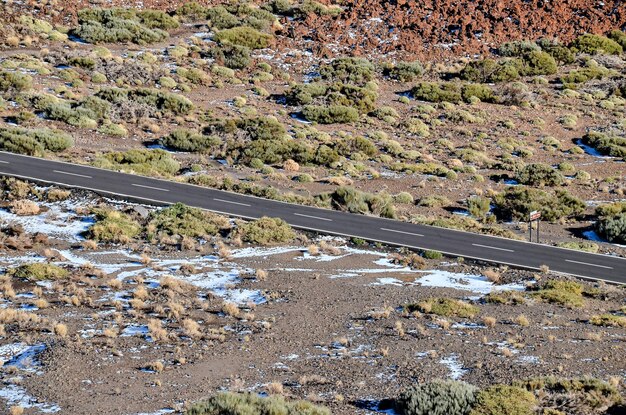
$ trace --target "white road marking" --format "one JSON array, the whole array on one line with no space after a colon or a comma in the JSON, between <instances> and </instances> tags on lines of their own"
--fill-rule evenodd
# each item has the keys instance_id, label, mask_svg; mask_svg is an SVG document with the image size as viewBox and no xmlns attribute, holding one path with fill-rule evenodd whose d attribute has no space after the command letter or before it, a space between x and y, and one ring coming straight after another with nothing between
<instances>
[{"instance_id":1,"label":"white road marking","mask_svg":"<svg viewBox=\"0 0 626 415\"><path fill-rule=\"evenodd\" d=\"M565 261L567 262L585 265L602 268L609 269L613 269L612 267L601 265L593 264L589 263L566 259Z\"/></svg>"},{"instance_id":2,"label":"white road marking","mask_svg":"<svg viewBox=\"0 0 626 415\"><path fill-rule=\"evenodd\" d=\"M130 184L133 186L144 188L161 191L168 192L170 191L167 189L156 187L149 186L138 184Z\"/></svg>"},{"instance_id":3,"label":"white road marking","mask_svg":"<svg viewBox=\"0 0 626 415\"><path fill-rule=\"evenodd\" d=\"M410 235L422 237L425 236L422 234L414 233L403 231L396 230L392 229L384 228L380 228L381 230L386 231L393 232L397 233Z\"/></svg>"},{"instance_id":4,"label":"white road marking","mask_svg":"<svg viewBox=\"0 0 626 415\"><path fill-rule=\"evenodd\" d=\"M304 214L294 213L294 215L304 217L321 220L326 221L332 221L332 219L325 218L314 216Z\"/></svg>"},{"instance_id":5,"label":"white road marking","mask_svg":"<svg viewBox=\"0 0 626 415\"><path fill-rule=\"evenodd\" d=\"M0 163L5 164L10 164L10 163L6 161L0 160Z\"/></svg>"},{"instance_id":6,"label":"white road marking","mask_svg":"<svg viewBox=\"0 0 626 415\"><path fill-rule=\"evenodd\" d=\"M237 205L245 206L249 207L252 205L243 203L231 201L215 198L212 199L215 201L232 204Z\"/></svg>"},{"instance_id":7,"label":"white road marking","mask_svg":"<svg viewBox=\"0 0 626 415\"><path fill-rule=\"evenodd\" d=\"M93 177L91 176L74 173L62 171L57 170L53 170L53 172L67 175L86 178L92 179Z\"/></svg>"},{"instance_id":8,"label":"white road marking","mask_svg":"<svg viewBox=\"0 0 626 415\"><path fill-rule=\"evenodd\" d=\"M503 251L510 252L515 252L514 250L502 248L485 245L480 244L476 244L472 243L473 246L481 247L491 249Z\"/></svg>"}]
</instances>

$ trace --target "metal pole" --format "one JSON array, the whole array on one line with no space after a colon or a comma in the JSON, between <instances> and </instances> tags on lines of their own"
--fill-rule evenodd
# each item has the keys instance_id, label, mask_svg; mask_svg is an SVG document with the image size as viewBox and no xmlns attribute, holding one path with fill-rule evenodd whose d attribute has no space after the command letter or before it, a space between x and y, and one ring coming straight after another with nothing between
<instances>
[{"instance_id":1,"label":"metal pole","mask_svg":"<svg viewBox=\"0 0 626 415\"><path fill-rule=\"evenodd\" d=\"M540 219L538 219L537 222L537 243L539 243L539 227Z\"/></svg>"},{"instance_id":2,"label":"metal pole","mask_svg":"<svg viewBox=\"0 0 626 415\"><path fill-rule=\"evenodd\" d=\"M529 227L529 242L532 242L532 222L530 219L528 223Z\"/></svg>"}]
</instances>

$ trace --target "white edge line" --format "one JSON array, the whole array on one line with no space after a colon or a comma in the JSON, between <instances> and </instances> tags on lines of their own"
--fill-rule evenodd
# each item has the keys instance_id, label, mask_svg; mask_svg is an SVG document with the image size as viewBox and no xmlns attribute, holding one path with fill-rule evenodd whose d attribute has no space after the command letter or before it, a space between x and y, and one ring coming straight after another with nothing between
<instances>
[{"instance_id":1,"label":"white edge line","mask_svg":"<svg viewBox=\"0 0 626 415\"><path fill-rule=\"evenodd\" d=\"M167 205L171 205L174 203L155 199L134 196L125 194L87 187L56 182L15 174L0 172L2 174L40 182L52 183L71 188L76 188L96 192L102 192L106 194L119 196L137 200L142 200ZM473 256L464 255L448 251L438 251L447 255L465 258L492 263L508 265L528 270L541 271L541 268L508 262L500 261ZM560 271L551 271L564 275L569 275L581 278L587 280L600 281L620 285L626 285L626 283L621 282ZM304 227L296 225L290 225L299 229L348 237L363 238L359 236L337 232L333 232L326 230ZM252 220L258 219L260 217L255 217L231 213L200 207L201 209L229 216ZM432 248L426 248L418 246L406 245L400 245L396 243L383 240L368 238L364 239L387 244L391 246L405 246L409 248L424 250L429 250Z\"/></svg>"},{"instance_id":2,"label":"white edge line","mask_svg":"<svg viewBox=\"0 0 626 415\"><path fill-rule=\"evenodd\" d=\"M315 219L332 222L334 220L327 218L325 218L309 215L297 213L293 213L294 215L304 217Z\"/></svg>"},{"instance_id":3,"label":"white edge line","mask_svg":"<svg viewBox=\"0 0 626 415\"><path fill-rule=\"evenodd\" d=\"M471 245L473 246L485 248L490 249L503 251L510 252L515 252L515 251L510 249L497 247L479 244L473 243Z\"/></svg>"},{"instance_id":4,"label":"white edge line","mask_svg":"<svg viewBox=\"0 0 626 415\"><path fill-rule=\"evenodd\" d=\"M210 190L215 192L244 197L256 200L270 201L273 203L278 203L302 208L303 207L340 213L346 213L323 208L304 205L276 200L261 198L255 196L207 187L194 184L134 174L87 165L80 164L59 160L54 160L15 153L0 150L0 154L4 154L11 156L35 159L43 162L64 164L70 166L96 170L105 172L137 177L173 184L196 187L201 189ZM451 233L456 233L467 234L481 237L498 239L516 243L523 243L538 246L545 246L554 249L562 250L575 253L604 258L609 257L613 259L618 259L626 261L626 257L622 257L596 253L584 252L579 250L551 245L533 243L525 240L520 240L486 234L482 234L456 229L425 225L408 222L395 221L387 218L375 217L378 219L395 223L405 223L417 226L436 229L444 229ZM11 173L4 173L0 172L0 174L16 177L27 177ZM45 180L33 178L28 179L49 182ZM609 242L600 242L606 244L613 245ZM75 186L87 190L91 189ZM132 197L134 196L124 195L126 197Z\"/></svg>"},{"instance_id":5,"label":"white edge line","mask_svg":"<svg viewBox=\"0 0 626 415\"><path fill-rule=\"evenodd\" d=\"M215 201L232 204L244 206L249 207L251 207L251 205L243 203L232 201L225 200L223 199L213 198L214 202Z\"/></svg>"},{"instance_id":6,"label":"white edge line","mask_svg":"<svg viewBox=\"0 0 626 415\"><path fill-rule=\"evenodd\" d=\"M11 163L3 160L0 160L0 163L3 164L9 164Z\"/></svg>"},{"instance_id":7,"label":"white edge line","mask_svg":"<svg viewBox=\"0 0 626 415\"><path fill-rule=\"evenodd\" d=\"M398 233L403 234L416 236L423 237L424 235L422 234L414 233L403 231L386 228L380 228L380 230Z\"/></svg>"}]
</instances>

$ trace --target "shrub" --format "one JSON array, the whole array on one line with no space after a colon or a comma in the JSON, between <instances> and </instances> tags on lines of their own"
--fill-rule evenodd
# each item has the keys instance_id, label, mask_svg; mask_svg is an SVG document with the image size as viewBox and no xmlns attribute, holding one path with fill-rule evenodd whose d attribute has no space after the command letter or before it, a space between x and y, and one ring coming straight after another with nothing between
<instances>
[{"instance_id":1,"label":"shrub","mask_svg":"<svg viewBox=\"0 0 626 415\"><path fill-rule=\"evenodd\" d=\"M257 394L247 393L232 393L221 393L205 401L199 402L191 406L185 413L185 415L219 415L242 414L269 415L281 414L298 415L330 415L330 411L323 407L317 406L305 401L287 402L282 396L276 395L265 398L261 397Z\"/></svg>"},{"instance_id":2,"label":"shrub","mask_svg":"<svg viewBox=\"0 0 626 415\"><path fill-rule=\"evenodd\" d=\"M375 71L374 65L364 58L344 57L346 58L336 58L331 63L320 66L319 72L322 78L327 80L362 85L374 79Z\"/></svg>"},{"instance_id":3,"label":"shrub","mask_svg":"<svg viewBox=\"0 0 626 415\"><path fill-rule=\"evenodd\" d=\"M97 158L94 163L97 167L135 172L139 174L150 175L172 175L178 172L180 165L168 152L159 149L155 150L129 150L125 152L109 152Z\"/></svg>"},{"instance_id":4,"label":"shrub","mask_svg":"<svg viewBox=\"0 0 626 415\"><path fill-rule=\"evenodd\" d=\"M63 132L46 128L40 129L28 129L16 127L0 127L0 149L7 151L34 156L42 156L45 151L60 152L72 146L73 142L72 138L67 134Z\"/></svg>"},{"instance_id":5,"label":"shrub","mask_svg":"<svg viewBox=\"0 0 626 415\"><path fill-rule=\"evenodd\" d=\"M184 96L178 94L150 88L124 89L116 88L102 88L95 96L101 99L116 104L120 104L129 101L139 104L147 105L164 113L170 113L176 115L185 115L191 112L194 107L192 102Z\"/></svg>"},{"instance_id":6,"label":"shrub","mask_svg":"<svg viewBox=\"0 0 626 415\"><path fill-rule=\"evenodd\" d=\"M331 15L332 16L340 14L342 10L339 6L327 6L321 3L314 0L304 0L300 6L295 10L297 16L305 18L307 14L315 14L321 16Z\"/></svg>"},{"instance_id":7,"label":"shrub","mask_svg":"<svg viewBox=\"0 0 626 415\"><path fill-rule=\"evenodd\" d=\"M460 88L457 84L451 83L420 82L411 89L411 93L414 98L418 100L433 102L452 102L457 103L461 101L461 95Z\"/></svg>"},{"instance_id":8,"label":"shrub","mask_svg":"<svg viewBox=\"0 0 626 415\"><path fill-rule=\"evenodd\" d=\"M395 218L395 208L391 196L384 194L373 194L360 191L351 187L340 186L333 192L325 195L330 199L331 206L340 210L346 210L352 213L357 213L364 214L371 213L389 218Z\"/></svg>"},{"instance_id":9,"label":"shrub","mask_svg":"<svg viewBox=\"0 0 626 415\"><path fill-rule=\"evenodd\" d=\"M164 12L151 10L139 11L115 8L111 9L92 8L79 11L78 15L79 27L73 30L74 34L91 43L133 42L139 44L147 44L162 41L168 37L166 30L178 27L178 22Z\"/></svg>"},{"instance_id":10,"label":"shrub","mask_svg":"<svg viewBox=\"0 0 626 415\"><path fill-rule=\"evenodd\" d=\"M575 69L564 75L560 77L560 82L564 84L564 88L575 89L577 85L595 79L601 79L607 76L610 72L609 70L601 66L597 65L595 65L577 69Z\"/></svg>"},{"instance_id":11,"label":"shrub","mask_svg":"<svg viewBox=\"0 0 626 415\"><path fill-rule=\"evenodd\" d=\"M244 241L257 244L265 245L289 242L295 238L295 234L290 225L280 218L274 218L264 217L254 221L245 223L239 225L237 231Z\"/></svg>"},{"instance_id":12,"label":"shrub","mask_svg":"<svg viewBox=\"0 0 626 415\"><path fill-rule=\"evenodd\" d=\"M516 291L495 291L490 293L485 296L485 300L487 303L500 304L513 305L526 304L526 298L520 292Z\"/></svg>"},{"instance_id":13,"label":"shrub","mask_svg":"<svg viewBox=\"0 0 626 415\"><path fill-rule=\"evenodd\" d=\"M461 89L461 96L464 101L470 103L473 96L483 102L493 103L497 101L497 99L493 91L489 86L481 84L465 84Z\"/></svg>"},{"instance_id":14,"label":"shrub","mask_svg":"<svg viewBox=\"0 0 626 415\"><path fill-rule=\"evenodd\" d=\"M622 46L613 40L603 36L592 34L583 34L574 40L570 46L576 51L580 53L587 53L591 54L602 53L617 55L623 52Z\"/></svg>"},{"instance_id":15,"label":"shrub","mask_svg":"<svg viewBox=\"0 0 626 415\"><path fill-rule=\"evenodd\" d=\"M220 142L220 138L213 136L206 136L199 133L184 129L177 129L161 140L161 142L165 147L180 151L191 152L207 152L218 145Z\"/></svg>"},{"instance_id":16,"label":"shrub","mask_svg":"<svg viewBox=\"0 0 626 415\"><path fill-rule=\"evenodd\" d=\"M104 209L96 209L94 212L96 221L86 232L87 237L96 241L108 243L126 243L139 235L141 228L139 224L127 215L119 211Z\"/></svg>"},{"instance_id":17,"label":"shrub","mask_svg":"<svg viewBox=\"0 0 626 415\"><path fill-rule=\"evenodd\" d=\"M626 138L597 131L588 131L582 138L583 143L594 148L602 154L626 159Z\"/></svg>"},{"instance_id":18,"label":"shrub","mask_svg":"<svg viewBox=\"0 0 626 415\"><path fill-rule=\"evenodd\" d=\"M586 252L595 253L599 253L599 248L598 244L592 242L586 241L570 241L566 242L561 242L556 245L563 248L578 250Z\"/></svg>"},{"instance_id":19,"label":"shrub","mask_svg":"<svg viewBox=\"0 0 626 415\"><path fill-rule=\"evenodd\" d=\"M478 307L460 300L445 298L431 298L419 303L406 305L405 308L408 312L419 311L424 313L435 314L441 316L450 317L454 316L464 318L473 318L479 311Z\"/></svg>"},{"instance_id":20,"label":"shrub","mask_svg":"<svg viewBox=\"0 0 626 415\"><path fill-rule=\"evenodd\" d=\"M600 326L611 327L626 327L626 316L621 316L610 314L603 314L601 315L595 315L590 319L590 323L594 325Z\"/></svg>"},{"instance_id":21,"label":"shrub","mask_svg":"<svg viewBox=\"0 0 626 415\"><path fill-rule=\"evenodd\" d=\"M622 48L622 49L626 50L626 33L622 31L618 30L614 30L610 32L609 33L607 37L612 40L619 44Z\"/></svg>"},{"instance_id":22,"label":"shrub","mask_svg":"<svg viewBox=\"0 0 626 415\"><path fill-rule=\"evenodd\" d=\"M120 137L124 137L128 136L128 130L121 124L117 124L108 122L102 125L98 130L100 133L111 136Z\"/></svg>"},{"instance_id":23,"label":"shrub","mask_svg":"<svg viewBox=\"0 0 626 415\"><path fill-rule=\"evenodd\" d=\"M599 206L596 210L596 214L598 215L598 219L595 224L595 228L598 233L609 241L619 243L626 243L626 202L617 202L611 204Z\"/></svg>"},{"instance_id":24,"label":"shrub","mask_svg":"<svg viewBox=\"0 0 626 415\"><path fill-rule=\"evenodd\" d=\"M564 177L559 171L548 165L540 163L533 163L525 166L517 173L516 178L517 181L522 184L536 186L558 186L564 183Z\"/></svg>"},{"instance_id":25,"label":"shrub","mask_svg":"<svg viewBox=\"0 0 626 415\"><path fill-rule=\"evenodd\" d=\"M424 73L424 69L422 65L418 60L413 62L398 62L397 64L385 69L385 74L391 78L403 82L410 82L419 77Z\"/></svg>"},{"instance_id":26,"label":"shrub","mask_svg":"<svg viewBox=\"0 0 626 415\"><path fill-rule=\"evenodd\" d=\"M525 76L546 75L551 75L557 73L557 66L555 58L548 53L543 51L539 51L535 50L528 53L523 56L523 62L520 73Z\"/></svg>"},{"instance_id":27,"label":"shrub","mask_svg":"<svg viewBox=\"0 0 626 415\"><path fill-rule=\"evenodd\" d=\"M536 402L535 396L530 392L525 389L519 387L502 385L497 385L486 388L477 393L476 397L476 401L469 415L533 415Z\"/></svg>"},{"instance_id":28,"label":"shrub","mask_svg":"<svg viewBox=\"0 0 626 415\"><path fill-rule=\"evenodd\" d=\"M431 382L410 387L401 393L399 397L395 399L394 406L398 413L404 415L464 415L468 414L475 400L475 396L478 390L477 388L467 383L451 380L436 380Z\"/></svg>"},{"instance_id":29,"label":"shrub","mask_svg":"<svg viewBox=\"0 0 626 415\"><path fill-rule=\"evenodd\" d=\"M482 83L490 83L509 82L519 79L520 75L519 69L522 64L521 59L510 59L499 61L491 59L485 59L483 60L473 61L467 64L460 72L460 77L465 80Z\"/></svg>"},{"instance_id":30,"label":"shrub","mask_svg":"<svg viewBox=\"0 0 626 415\"><path fill-rule=\"evenodd\" d=\"M518 57L534 51L539 51L542 49L535 42L523 41L513 41L511 42L507 42L501 45L498 49L498 54L502 56L509 57Z\"/></svg>"},{"instance_id":31,"label":"shrub","mask_svg":"<svg viewBox=\"0 0 626 415\"><path fill-rule=\"evenodd\" d=\"M570 308L581 307L583 306L583 286L579 283L571 281L549 280L542 284L532 287L533 293L534 296L546 302L553 303Z\"/></svg>"},{"instance_id":32,"label":"shrub","mask_svg":"<svg viewBox=\"0 0 626 415\"><path fill-rule=\"evenodd\" d=\"M251 59L251 49L246 46L225 44L210 49L209 55L226 67L232 69L245 69L250 65Z\"/></svg>"},{"instance_id":33,"label":"shrub","mask_svg":"<svg viewBox=\"0 0 626 415\"><path fill-rule=\"evenodd\" d=\"M534 210L538 210L542 212L542 216L545 220L554 221L561 218L579 215L584 212L586 206L585 203L563 190L559 190L554 194L523 186L514 186L495 196L493 200L495 207L494 213L500 218L507 220L527 220L529 213Z\"/></svg>"},{"instance_id":34,"label":"shrub","mask_svg":"<svg viewBox=\"0 0 626 415\"><path fill-rule=\"evenodd\" d=\"M148 237L152 239L165 235L170 236L185 236L195 238L206 238L209 236L215 235L221 230L229 228L229 222L227 218L196 208L187 206L181 203L177 203L169 207L164 208L150 214L147 230Z\"/></svg>"},{"instance_id":35,"label":"shrub","mask_svg":"<svg viewBox=\"0 0 626 415\"><path fill-rule=\"evenodd\" d=\"M240 26L220 31L215 34L215 40L222 44L237 45L253 49L263 49L268 47L272 44L274 39L272 35L266 34L258 31L250 27Z\"/></svg>"},{"instance_id":36,"label":"shrub","mask_svg":"<svg viewBox=\"0 0 626 415\"><path fill-rule=\"evenodd\" d=\"M545 53L546 52L549 54L558 62L564 64L569 64L574 62L575 58L575 54L567 47L561 44L556 40L543 38L537 41L537 43Z\"/></svg>"},{"instance_id":37,"label":"shrub","mask_svg":"<svg viewBox=\"0 0 626 415\"><path fill-rule=\"evenodd\" d=\"M472 196L466 200L467 207L469 212L473 217L481 219L485 217L489 212L491 208L491 199L479 196Z\"/></svg>"},{"instance_id":38,"label":"shrub","mask_svg":"<svg viewBox=\"0 0 626 415\"><path fill-rule=\"evenodd\" d=\"M0 92L17 92L27 90L32 88L32 78L28 75L17 72L0 71Z\"/></svg>"},{"instance_id":39,"label":"shrub","mask_svg":"<svg viewBox=\"0 0 626 415\"><path fill-rule=\"evenodd\" d=\"M9 270L9 274L16 278L20 278L32 281L57 280L65 278L69 275L69 271L56 265L45 263L28 263Z\"/></svg>"},{"instance_id":40,"label":"shrub","mask_svg":"<svg viewBox=\"0 0 626 415\"><path fill-rule=\"evenodd\" d=\"M351 107L340 105L323 106L313 105L308 105L303 108L302 114L305 118L310 121L322 124L347 123L358 121L359 117L359 113L357 109Z\"/></svg>"}]
</instances>

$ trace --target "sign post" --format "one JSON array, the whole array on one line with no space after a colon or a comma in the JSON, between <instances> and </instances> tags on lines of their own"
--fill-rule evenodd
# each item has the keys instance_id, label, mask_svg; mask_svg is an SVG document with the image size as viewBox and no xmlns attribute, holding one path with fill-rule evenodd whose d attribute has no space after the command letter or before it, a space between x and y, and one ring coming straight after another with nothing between
<instances>
[{"instance_id":1,"label":"sign post","mask_svg":"<svg viewBox=\"0 0 626 415\"><path fill-rule=\"evenodd\" d=\"M536 242L539 243L539 224L541 216L541 211L534 210L529 213L529 241L532 242L532 222L535 221L537 222L537 231Z\"/></svg>"}]
</instances>

